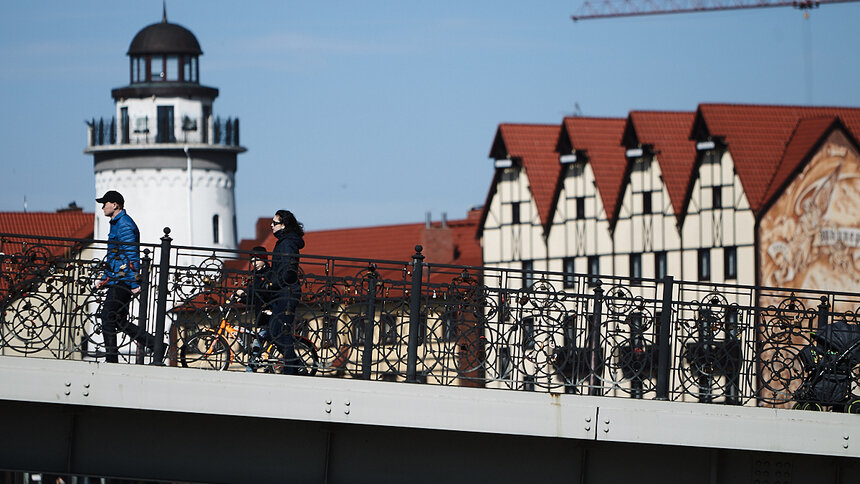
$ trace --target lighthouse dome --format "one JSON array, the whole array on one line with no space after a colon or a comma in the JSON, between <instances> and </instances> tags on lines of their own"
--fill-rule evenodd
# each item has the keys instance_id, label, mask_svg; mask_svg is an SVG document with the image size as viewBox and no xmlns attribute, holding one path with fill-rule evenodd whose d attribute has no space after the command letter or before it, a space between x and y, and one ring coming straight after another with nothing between
<instances>
[{"instance_id":1,"label":"lighthouse dome","mask_svg":"<svg viewBox=\"0 0 860 484\"><path fill-rule=\"evenodd\" d=\"M152 24L139 31L132 40L127 55L131 56L157 54L187 54L196 56L202 54L199 42L191 31L179 25L167 22L166 17L161 22Z\"/></svg>"}]
</instances>

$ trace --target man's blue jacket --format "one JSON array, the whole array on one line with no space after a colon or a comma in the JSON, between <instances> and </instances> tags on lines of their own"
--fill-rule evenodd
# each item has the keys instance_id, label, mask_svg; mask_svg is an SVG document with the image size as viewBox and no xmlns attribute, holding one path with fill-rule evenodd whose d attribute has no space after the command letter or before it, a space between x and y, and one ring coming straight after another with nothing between
<instances>
[{"instance_id":1,"label":"man's blue jacket","mask_svg":"<svg viewBox=\"0 0 860 484\"><path fill-rule=\"evenodd\" d=\"M129 242L135 244L140 243L140 235L138 227L126 211L122 210L119 214L110 220L110 228L105 261L107 265L106 276L108 285L114 285L119 282L123 282L136 289L139 285L136 277L140 268L139 249L138 245L121 244L116 242Z\"/></svg>"}]
</instances>

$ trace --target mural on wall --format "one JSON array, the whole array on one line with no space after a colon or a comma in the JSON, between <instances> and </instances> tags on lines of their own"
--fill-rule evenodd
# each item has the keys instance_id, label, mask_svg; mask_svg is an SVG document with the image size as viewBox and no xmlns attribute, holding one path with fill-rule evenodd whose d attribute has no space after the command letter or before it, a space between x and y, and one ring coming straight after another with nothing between
<instances>
[{"instance_id":1,"label":"mural on wall","mask_svg":"<svg viewBox=\"0 0 860 484\"><path fill-rule=\"evenodd\" d=\"M819 289L854 292L860 288L860 156L842 132L833 132L798 176L790 184L761 220L759 231L760 280L763 285L794 288Z\"/></svg>"}]
</instances>

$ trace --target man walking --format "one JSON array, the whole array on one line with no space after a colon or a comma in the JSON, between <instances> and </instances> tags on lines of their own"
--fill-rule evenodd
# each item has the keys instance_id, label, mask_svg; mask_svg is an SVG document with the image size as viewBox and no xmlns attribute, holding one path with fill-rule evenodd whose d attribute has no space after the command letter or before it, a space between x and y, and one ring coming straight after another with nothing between
<instances>
[{"instance_id":1,"label":"man walking","mask_svg":"<svg viewBox=\"0 0 860 484\"><path fill-rule=\"evenodd\" d=\"M117 332L120 330L151 350L155 344L155 337L128 320L129 306L132 296L140 291L140 286L136 276L140 268L139 251L140 234L138 227L124 209L124 198L119 192L111 190L95 201L102 203L103 214L111 219L107 246L105 278L99 284L99 288L108 287L101 314L102 328L107 362L118 363Z\"/></svg>"}]
</instances>

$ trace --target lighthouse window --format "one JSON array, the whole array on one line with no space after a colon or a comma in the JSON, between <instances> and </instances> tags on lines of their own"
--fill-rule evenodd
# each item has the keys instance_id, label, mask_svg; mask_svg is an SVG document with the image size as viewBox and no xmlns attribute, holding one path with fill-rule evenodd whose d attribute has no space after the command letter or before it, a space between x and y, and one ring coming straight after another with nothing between
<instances>
[{"instance_id":1,"label":"lighthouse window","mask_svg":"<svg viewBox=\"0 0 860 484\"><path fill-rule=\"evenodd\" d=\"M172 81L178 80L179 76L179 61L178 57L174 55L174 56L166 56L165 76L165 80Z\"/></svg>"},{"instance_id":2,"label":"lighthouse window","mask_svg":"<svg viewBox=\"0 0 860 484\"><path fill-rule=\"evenodd\" d=\"M164 56L153 56L151 60L151 64L152 80L155 81L165 80L164 63Z\"/></svg>"},{"instance_id":3,"label":"lighthouse window","mask_svg":"<svg viewBox=\"0 0 860 484\"><path fill-rule=\"evenodd\" d=\"M213 243L218 244L220 239L219 234L220 236L219 219L219 215L215 214L212 218L213 236Z\"/></svg>"},{"instance_id":4,"label":"lighthouse window","mask_svg":"<svg viewBox=\"0 0 860 484\"><path fill-rule=\"evenodd\" d=\"M183 73L182 80L189 82L194 82L193 69L193 62L197 59L187 56L183 57Z\"/></svg>"},{"instance_id":5,"label":"lighthouse window","mask_svg":"<svg viewBox=\"0 0 860 484\"><path fill-rule=\"evenodd\" d=\"M130 60L131 68L131 83L146 82L146 59L143 57L135 57Z\"/></svg>"}]
</instances>

